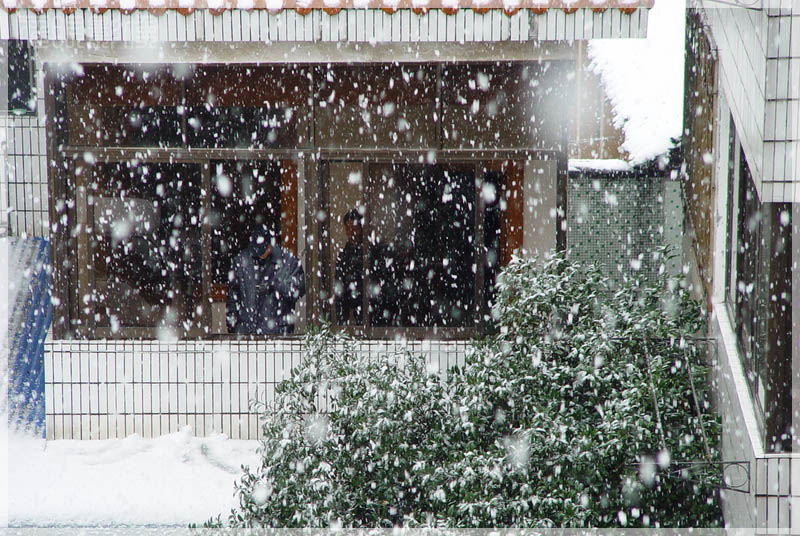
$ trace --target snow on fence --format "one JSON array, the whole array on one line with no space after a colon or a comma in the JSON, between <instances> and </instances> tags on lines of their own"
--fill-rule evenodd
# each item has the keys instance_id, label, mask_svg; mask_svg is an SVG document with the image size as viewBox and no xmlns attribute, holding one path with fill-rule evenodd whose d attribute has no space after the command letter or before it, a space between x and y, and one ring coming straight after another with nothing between
<instances>
[{"instance_id":1,"label":"snow on fence","mask_svg":"<svg viewBox=\"0 0 800 536\"><path fill-rule=\"evenodd\" d=\"M95 439L122 438L136 433L144 437L154 437L179 431L188 425L198 437L221 432L234 439L257 439L261 437L258 415L250 411L250 401L257 396L259 400L274 401L275 388L302 359L303 342L298 337L277 340L249 341L226 340L165 342L156 340L116 341L52 341L45 345L46 439ZM444 370L463 363L469 341L407 341L372 340L358 342L357 351L370 353L411 351L425 354L429 362ZM327 400L322 400L320 411L326 410Z\"/></svg>"}]
</instances>

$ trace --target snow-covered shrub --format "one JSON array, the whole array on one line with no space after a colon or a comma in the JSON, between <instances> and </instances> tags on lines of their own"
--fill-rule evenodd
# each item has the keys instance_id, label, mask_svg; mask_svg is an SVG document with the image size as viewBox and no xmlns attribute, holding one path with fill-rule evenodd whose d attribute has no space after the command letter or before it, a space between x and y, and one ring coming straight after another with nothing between
<instances>
[{"instance_id":1,"label":"snow-covered shrub","mask_svg":"<svg viewBox=\"0 0 800 536\"><path fill-rule=\"evenodd\" d=\"M672 475L678 461L714 460L718 425L708 406L700 348L683 340L701 327L699 309L676 284L613 286L598 273L557 256L542 261L515 259L504 272L499 283L495 316L498 333L474 344L463 369L440 375L427 369L424 355L360 355L347 338L333 335L324 327L306 338L306 359L278 389L275 403L265 408L261 467L246 470L237 488L241 506L227 519L231 526L316 527L440 526L453 527L526 526L698 526L720 524L720 512L712 477L696 472ZM687 371L691 368L710 447L706 449ZM322 396L333 402L327 414L316 413Z\"/></svg>"},{"instance_id":2,"label":"snow-covered shrub","mask_svg":"<svg viewBox=\"0 0 800 536\"><path fill-rule=\"evenodd\" d=\"M241 507L229 520L233 526L391 526L402 523L414 525L413 516L436 510L441 501L430 484L439 463L444 463L451 454L448 449L450 416L448 387L442 375L430 373L422 356L407 354L366 355L353 349L353 341L344 337L334 336L324 327L306 337L305 361L276 390L276 402L264 408L264 440L262 448L263 465L254 472L246 471L238 488ZM333 407L324 415L316 412L321 397L328 397Z\"/></svg>"},{"instance_id":3,"label":"snow-covered shrub","mask_svg":"<svg viewBox=\"0 0 800 536\"><path fill-rule=\"evenodd\" d=\"M526 437L527 457L525 484L507 483L509 494L536 512L508 510L500 524L515 524L530 518L559 526L678 526L702 526L720 523L720 510L714 487L719 482L699 472L666 478L667 473L675 470L675 461L706 461L717 456L713 440L706 453L687 368L689 362L703 416L702 429L713 438L718 436L718 422L710 411L701 348L684 340L702 327L700 308L674 280L654 284L634 283L616 288L596 270L579 266L557 255L537 267L537 260L514 260L501 276L495 314L500 333L484 342L465 368L458 398L469 401L469 417L479 429L478 435L507 438ZM481 523L489 523L493 518L483 515ZM471 484L480 489L480 481Z\"/></svg>"}]
</instances>

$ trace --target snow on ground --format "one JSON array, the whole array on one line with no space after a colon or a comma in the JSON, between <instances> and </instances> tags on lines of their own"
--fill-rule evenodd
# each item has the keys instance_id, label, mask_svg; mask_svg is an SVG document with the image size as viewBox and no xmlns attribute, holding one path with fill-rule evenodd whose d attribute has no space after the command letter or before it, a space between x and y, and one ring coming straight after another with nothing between
<instances>
[{"instance_id":1,"label":"snow on ground","mask_svg":"<svg viewBox=\"0 0 800 536\"><path fill-rule=\"evenodd\" d=\"M646 39L606 39L589 41L588 51L592 69L599 73L613 106L616 126L622 126L625 137L623 147L632 163L638 164L665 153L672 146L670 138L679 138L682 131L683 111L685 0L658 0L650 11L648 19L648 35Z\"/></svg>"},{"instance_id":2,"label":"snow on ground","mask_svg":"<svg viewBox=\"0 0 800 536\"><path fill-rule=\"evenodd\" d=\"M8 363L8 329L0 329L0 336L0 527L6 527L8 518L8 447L8 422L7 409L9 374ZM0 262L0 325L8 327L8 305L11 299L16 299L16 294L10 288L8 261ZM8 240L5 236L0 241L0 259L8 259ZM5 136L5 129L0 129L0 145L4 150ZM0 165L0 172L4 172L5 157Z\"/></svg>"},{"instance_id":3,"label":"snow on ground","mask_svg":"<svg viewBox=\"0 0 800 536\"><path fill-rule=\"evenodd\" d=\"M63 440L47 442L40 438L26 436L8 429L7 407L1 402L7 400L8 384L8 331L0 331L0 434L0 526L85 526L168 525L185 527L190 523L201 523L218 514L226 515L235 504L234 482L241 474L240 465L257 466L257 441L230 440L223 436L196 438L188 430L154 439L145 439L135 436L120 440L88 441ZM0 299L0 322L8 323L9 305L14 303L24 277L21 271L0 261L0 290L7 299ZM10 259L9 239L0 238L0 258Z\"/></svg>"},{"instance_id":4,"label":"snow on ground","mask_svg":"<svg viewBox=\"0 0 800 536\"><path fill-rule=\"evenodd\" d=\"M13 526L102 526L159 525L186 526L190 523L201 523L218 514L225 516L236 503L233 483L241 474L240 465L254 467L258 464L257 441L230 440L223 436L195 438L187 428L182 432L152 439L133 436L120 440L85 441L69 440L47 442L43 440L11 434L8 443L8 485L7 489L8 523Z\"/></svg>"}]
</instances>

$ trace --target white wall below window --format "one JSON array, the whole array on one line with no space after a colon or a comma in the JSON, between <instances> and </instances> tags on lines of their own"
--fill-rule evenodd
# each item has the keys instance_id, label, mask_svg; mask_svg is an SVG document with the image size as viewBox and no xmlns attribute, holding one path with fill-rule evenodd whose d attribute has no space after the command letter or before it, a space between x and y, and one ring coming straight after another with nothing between
<instances>
[{"instance_id":1,"label":"white wall below window","mask_svg":"<svg viewBox=\"0 0 800 536\"><path fill-rule=\"evenodd\" d=\"M55 341L47 343L45 353L46 439L97 439L120 438L135 434L145 437L153 437L178 432L188 425L198 437L221 432L234 439L257 439L262 436L257 413L249 410L251 399L273 401L278 382L288 378L303 356L303 342L298 338L254 341L229 340L164 342L153 340L99 341ZM372 354L401 352L406 349L426 356L430 369L445 372L450 366L463 365L468 341L426 341L402 342L373 340L359 342L355 350ZM323 396L318 403L320 411L326 411L329 400Z\"/></svg>"}]
</instances>

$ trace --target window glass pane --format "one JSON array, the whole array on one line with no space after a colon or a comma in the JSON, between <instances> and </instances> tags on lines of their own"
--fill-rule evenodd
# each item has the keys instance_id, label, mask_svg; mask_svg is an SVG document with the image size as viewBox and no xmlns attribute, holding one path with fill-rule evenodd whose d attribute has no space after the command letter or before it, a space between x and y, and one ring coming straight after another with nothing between
<instances>
[{"instance_id":1,"label":"window glass pane","mask_svg":"<svg viewBox=\"0 0 800 536\"><path fill-rule=\"evenodd\" d=\"M568 67L564 61L522 64L464 64L444 66L442 76L442 93L443 99L442 122L443 146L447 148L530 148L557 149L565 138L569 108L574 90L565 71Z\"/></svg>"},{"instance_id":2,"label":"window glass pane","mask_svg":"<svg viewBox=\"0 0 800 536\"><path fill-rule=\"evenodd\" d=\"M176 335L189 330L201 321L196 306L202 303L202 261L200 207L200 170L199 165L132 162L96 165L93 169L88 213L91 227L91 258L86 265L94 280L95 326L117 332L118 328L137 327L164 327L175 331Z\"/></svg>"},{"instance_id":3,"label":"window glass pane","mask_svg":"<svg viewBox=\"0 0 800 536\"><path fill-rule=\"evenodd\" d=\"M741 347L744 351L745 363L751 385L757 386L758 371L761 365L758 359L764 344L758 334L759 310L764 309L760 299L758 280L762 271L759 267L759 253L762 248L762 219L761 204L746 161L742 157L739 190L739 218L738 225L736 299L735 304L737 333Z\"/></svg>"},{"instance_id":4,"label":"window glass pane","mask_svg":"<svg viewBox=\"0 0 800 536\"><path fill-rule=\"evenodd\" d=\"M206 65L141 65L135 66L85 65L69 84L67 94L69 144L80 146L153 147L250 148L301 147L309 144L309 130L308 105L310 82L304 69L291 66Z\"/></svg>"},{"instance_id":5,"label":"window glass pane","mask_svg":"<svg viewBox=\"0 0 800 536\"><path fill-rule=\"evenodd\" d=\"M238 253L248 246L251 234L254 230L266 227L280 232L281 217L281 179L279 163L271 161L211 161L212 187L210 224L212 236L212 283L217 284L228 285L232 261Z\"/></svg>"},{"instance_id":6,"label":"window glass pane","mask_svg":"<svg viewBox=\"0 0 800 536\"><path fill-rule=\"evenodd\" d=\"M172 147L182 144L183 121L181 104L182 98L182 82L167 65L149 65L124 67L107 65L85 65L67 88L68 132L68 144L82 146L157 146Z\"/></svg>"},{"instance_id":7,"label":"window glass pane","mask_svg":"<svg viewBox=\"0 0 800 536\"><path fill-rule=\"evenodd\" d=\"M502 268L510 262L512 255L521 253L524 239L524 161L488 161L483 163L483 182L481 186L481 194L483 210L484 300L483 320L490 321L490 311L494 301L496 280Z\"/></svg>"},{"instance_id":8,"label":"window glass pane","mask_svg":"<svg viewBox=\"0 0 800 536\"><path fill-rule=\"evenodd\" d=\"M791 224L790 205L785 203L761 203L746 161L742 152L739 197L735 300L735 326L746 374L761 417L763 417L767 450L778 451L790 448L791 404Z\"/></svg>"},{"instance_id":9,"label":"window glass pane","mask_svg":"<svg viewBox=\"0 0 800 536\"><path fill-rule=\"evenodd\" d=\"M737 183L735 174L737 158L736 145L737 147L736 130L732 115L729 121L729 132L727 182L728 186L727 197L727 213L725 247L725 292L726 300L731 301L730 298L734 296L732 281L733 277L734 263L734 252L735 248L734 243L736 230L735 223L735 213L736 209L735 202L736 198L735 186Z\"/></svg>"},{"instance_id":10,"label":"window glass pane","mask_svg":"<svg viewBox=\"0 0 800 536\"><path fill-rule=\"evenodd\" d=\"M186 89L187 121L187 142L189 146L209 148L254 148L299 147L309 144L308 96L310 83L303 68L290 65L282 66L211 65L198 67L192 74Z\"/></svg>"},{"instance_id":11,"label":"window glass pane","mask_svg":"<svg viewBox=\"0 0 800 536\"><path fill-rule=\"evenodd\" d=\"M363 306L364 262L363 250L364 237L363 232L366 209L363 204L363 194L366 180L362 177L363 162L353 161L334 161L327 164L327 176L326 181L329 217L326 232L330 244L328 261L331 271L328 288L324 289L326 296L333 296L334 309L331 316L337 324L364 326Z\"/></svg>"},{"instance_id":12,"label":"window glass pane","mask_svg":"<svg viewBox=\"0 0 800 536\"><path fill-rule=\"evenodd\" d=\"M370 325L376 326L463 327L472 325L474 316L476 270L475 257L475 165L431 165L385 164L371 166L367 205L368 220L365 229L368 261L367 286Z\"/></svg>"},{"instance_id":13,"label":"window glass pane","mask_svg":"<svg viewBox=\"0 0 800 536\"><path fill-rule=\"evenodd\" d=\"M25 40L8 40L8 77L7 81L8 101L8 110L17 113L26 113L34 111L36 102L35 92L33 83L32 60L31 48L29 42Z\"/></svg>"},{"instance_id":14,"label":"window glass pane","mask_svg":"<svg viewBox=\"0 0 800 536\"><path fill-rule=\"evenodd\" d=\"M426 147L437 147L436 84L436 69L430 66L412 65L362 65L358 66L337 66L318 69L316 73L318 88L315 96L316 144L323 148Z\"/></svg>"}]
</instances>

